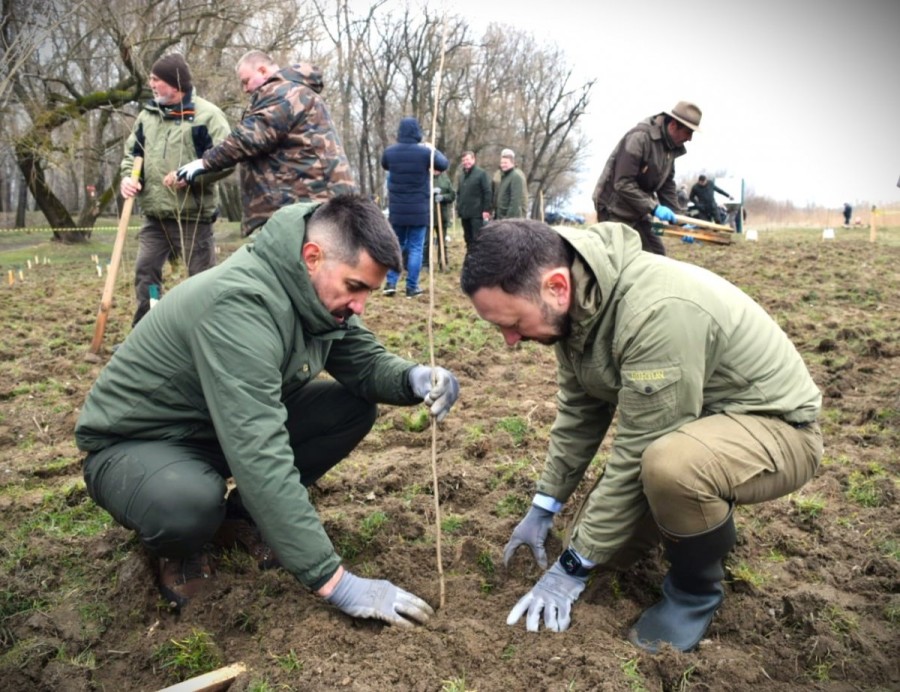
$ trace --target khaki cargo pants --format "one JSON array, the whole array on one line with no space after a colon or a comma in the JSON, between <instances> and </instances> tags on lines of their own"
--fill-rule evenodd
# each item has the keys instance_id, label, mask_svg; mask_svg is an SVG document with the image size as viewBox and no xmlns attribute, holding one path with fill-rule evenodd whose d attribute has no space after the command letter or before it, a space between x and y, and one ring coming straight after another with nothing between
<instances>
[{"instance_id":1,"label":"khaki cargo pants","mask_svg":"<svg viewBox=\"0 0 900 692\"><path fill-rule=\"evenodd\" d=\"M606 564L612 567L626 568L659 541L658 525L675 535L694 535L719 525L726 517L732 504L753 504L781 497L797 490L813 477L823 454L822 434L817 422L798 426L776 417L727 413L702 417L656 440L646 448L642 457L641 479L649 508L626 546ZM578 524L591 518L593 492L588 494L573 520L571 533L578 550Z\"/></svg>"}]
</instances>

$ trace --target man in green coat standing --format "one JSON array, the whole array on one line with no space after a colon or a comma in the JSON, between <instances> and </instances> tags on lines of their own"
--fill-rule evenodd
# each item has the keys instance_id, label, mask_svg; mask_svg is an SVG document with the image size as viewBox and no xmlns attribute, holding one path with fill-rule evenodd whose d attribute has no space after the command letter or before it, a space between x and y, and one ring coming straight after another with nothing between
<instances>
[{"instance_id":1,"label":"man in green coat standing","mask_svg":"<svg viewBox=\"0 0 900 692\"><path fill-rule=\"evenodd\" d=\"M135 263L135 289L138 305L132 322L135 326L149 310L151 286L162 287L162 271L168 258L182 257L191 276L216 265L213 224L218 214L219 196L216 181L232 173L233 168L226 168L191 187L176 178L176 169L190 159L199 156L225 139L231 131L226 116L216 105L195 95L190 69L181 54L173 53L158 59L151 67L149 83L154 98L143 105L125 145L125 154L120 166L121 177L120 192L124 198L136 197L144 216ZM144 158L139 180L131 178L135 155Z\"/></svg>"},{"instance_id":2,"label":"man in green coat standing","mask_svg":"<svg viewBox=\"0 0 900 692\"><path fill-rule=\"evenodd\" d=\"M496 183L495 206L494 220L498 220L510 218L528 218L527 181L523 172L516 167L514 150L508 149L502 149L501 155L499 177Z\"/></svg>"},{"instance_id":3,"label":"man in green coat standing","mask_svg":"<svg viewBox=\"0 0 900 692\"><path fill-rule=\"evenodd\" d=\"M424 601L386 581L363 579L344 569L309 500L306 488L352 451L375 422L377 402L408 406L423 401L440 421L458 398L458 381L448 370L417 365L388 352L359 320L369 295L401 261L396 235L375 204L359 196L338 196L325 203L301 203L276 211L251 245L245 245L224 263L175 287L135 328L93 384L76 425L76 442L87 453L83 470L89 495L122 525L135 530L146 549L158 559L160 592L178 609L199 593L213 571L205 546L210 542L245 547L265 567L280 563L304 585L351 616L378 618L403 627L428 618L432 610ZM236 490L226 493L228 478L233 478Z\"/></svg>"},{"instance_id":4,"label":"man in green coat standing","mask_svg":"<svg viewBox=\"0 0 900 692\"><path fill-rule=\"evenodd\" d=\"M665 644L686 652L698 646L723 598L723 561L735 544L734 505L767 501L797 490L813 476L824 451L817 419L822 397L795 347L773 319L745 293L712 272L642 251L639 233L620 223L600 223L586 229L552 228L536 221L516 220L487 225L464 262L460 284L482 318L497 325L509 346L528 339L555 346L558 368L557 418L551 430L546 463L530 510L515 529L503 555L507 564L518 546L527 545L542 568L547 566L545 540L554 518L579 485L616 413L616 435L604 471L575 513L570 541L562 555L512 610L506 622L513 625L527 612L526 629L537 632L542 617L548 630L568 629L571 610L594 569L625 569L661 540L670 564L659 602L645 610L628 635L633 644L653 653Z\"/></svg>"}]
</instances>

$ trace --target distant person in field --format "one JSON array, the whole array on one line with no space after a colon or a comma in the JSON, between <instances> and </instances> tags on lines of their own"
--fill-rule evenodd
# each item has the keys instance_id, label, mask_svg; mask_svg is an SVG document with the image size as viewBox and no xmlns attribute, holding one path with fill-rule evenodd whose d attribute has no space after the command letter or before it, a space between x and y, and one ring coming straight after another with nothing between
<instances>
[{"instance_id":1,"label":"distant person in field","mask_svg":"<svg viewBox=\"0 0 900 692\"><path fill-rule=\"evenodd\" d=\"M449 412L460 392L456 378L445 368L420 365L388 352L359 320L369 296L402 260L396 237L377 205L359 195L344 195L322 203L298 203L278 210L249 243L217 267L177 285L141 322L102 371L87 396L75 428L76 444L87 453L82 466L89 495L122 525L136 531L141 544L156 559L160 594L175 608L182 609L209 587L215 572L215 549L240 548L252 555L260 569L282 566L308 589L351 616L378 619L403 627L427 620L433 612L426 602L389 582L354 575L344 568L310 501L307 488L350 453L373 427L378 402L410 406L423 402L440 422Z\"/></svg>"},{"instance_id":2,"label":"distant person in field","mask_svg":"<svg viewBox=\"0 0 900 692\"><path fill-rule=\"evenodd\" d=\"M407 298L415 299L424 293L419 281L426 238L429 232L430 208L433 203L432 183L433 179L432 171L444 172L449 166L449 161L442 152L422 143L423 135L419 122L415 117L403 117L399 123L396 143L387 147L381 157L382 168L388 172L388 209L390 222L398 238L406 260L405 294ZM383 295L395 296L401 272L392 269L387 275Z\"/></svg>"},{"instance_id":3,"label":"distant person in field","mask_svg":"<svg viewBox=\"0 0 900 692\"><path fill-rule=\"evenodd\" d=\"M279 208L299 201L326 200L336 195L357 192L357 187L339 135L321 94L324 86L320 69L306 62L282 68L267 54L258 50L251 50L241 57L235 68L242 90L252 98L240 122L223 142L178 170L179 179L192 183L202 174L222 170L239 164L243 206L242 235L246 236L262 225Z\"/></svg>"},{"instance_id":4,"label":"distant person in field","mask_svg":"<svg viewBox=\"0 0 900 692\"><path fill-rule=\"evenodd\" d=\"M498 175L494 182L494 219L521 218L528 218L528 193L527 180L524 173L516 165L515 151L506 147L501 153Z\"/></svg>"},{"instance_id":5,"label":"distant person in field","mask_svg":"<svg viewBox=\"0 0 900 692\"><path fill-rule=\"evenodd\" d=\"M688 190L686 185L683 184L679 186L676 194L679 213L683 213L686 209L689 201L689 195Z\"/></svg>"},{"instance_id":6,"label":"distant person in field","mask_svg":"<svg viewBox=\"0 0 900 692\"><path fill-rule=\"evenodd\" d=\"M491 219L492 199L492 184L487 172L476 164L476 156L473 151L469 150L462 153L460 168L457 177L457 212L463 229L464 241L467 249L473 243L484 224Z\"/></svg>"},{"instance_id":7,"label":"distant person in field","mask_svg":"<svg viewBox=\"0 0 900 692\"><path fill-rule=\"evenodd\" d=\"M850 227L851 223L853 209L851 205L845 202L843 208L844 227Z\"/></svg>"},{"instance_id":8,"label":"distant person in field","mask_svg":"<svg viewBox=\"0 0 900 692\"><path fill-rule=\"evenodd\" d=\"M722 223L723 219L721 217L718 205L715 198L715 193L717 192L725 196L730 200L734 199L730 194L715 185L714 181L710 180L705 174L701 174L696 182L692 187L690 193L690 201L694 203L699 213L701 219L716 223Z\"/></svg>"},{"instance_id":9,"label":"distant person in field","mask_svg":"<svg viewBox=\"0 0 900 692\"><path fill-rule=\"evenodd\" d=\"M628 569L661 540L670 565L658 603L647 608L630 630L629 639L638 647L654 653L666 644L684 652L694 649L703 638L725 595L723 562L736 543L734 506L769 501L797 490L813 477L824 451L818 420L822 396L797 350L776 322L743 291L709 271L642 251L639 233L620 223L600 223L585 229L549 226L535 221L513 220L488 223L464 260L460 285L481 317L498 326L508 346L530 340L555 347L557 362L557 417L550 431L549 450L529 511L512 533L503 555L507 566L518 546L527 546L541 568L548 565L545 541L556 517L579 486L616 415L616 433L604 470L576 509L566 549L507 616L512 626L524 616L528 631L568 629L573 606L594 572Z\"/></svg>"},{"instance_id":10,"label":"distant person in field","mask_svg":"<svg viewBox=\"0 0 900 692\"><path fill-rule=\"evenodd\" d=\"M149 310L151 286L157 286L162 293L162 274L166 261L175 257L183 257L189 275L195 275L216 264L213 225L218 214L219 195L216 181L230 174L232 169L225 169L189 190L186 183L177 179L176 169L188 159L200 156L227 137L230 127L227 118L217 106L195 94L191 72L182 54L172 53L157 60L150 69L149 84L154 98L144 104L125 143L125 155L120 166L121 177L120 192L124 198L136 198L145 217L139 234L134 283L138 305L131 325L136 325ZM142 173L137 181L131 178L135 155L143 157Z\"/></svg>"},{"instance_id":11,"label":"distant person in field","mask_svg":"<svg viewBox=\"0 0 900 692\"><path fill-rule=\"evenodd\" d=\"M702 113L697 105L681 100L670 110L648 117L627 132L612 151L592 193L598 221L615 221L627 224L639 232L644 250L665 256L665 248L660 238L653 233L651 222L653 216L665 222L675 222L675 210L680 209L675 182L675 159L686 153L685 145L699 129Z\"/></svg>"},{"instance_id":12,"label":"distant person in field","mask_svg":"<svg viewBox=\"0 0 900 692\"><path fill-rule=\"evenodd\" d=\"M436 265L445 270L449 261L449 230L452 223L452 209L456 194L451 180L447 172L434 170L432 186L433 198L432 223L432 245L430 254L427 247L423 249L423 267L428 267L430 263L430 257L434 256ZM443 262L441 260L441 245L444 249ZM443 240L439 240L442 232L444 236Z\"/></svg>"}]
</instances>

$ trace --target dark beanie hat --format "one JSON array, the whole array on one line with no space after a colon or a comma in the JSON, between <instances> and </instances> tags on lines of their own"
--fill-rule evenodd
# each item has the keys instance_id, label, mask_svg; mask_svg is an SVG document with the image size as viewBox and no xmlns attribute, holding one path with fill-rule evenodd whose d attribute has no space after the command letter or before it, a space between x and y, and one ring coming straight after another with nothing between
<instances>
[{"instance_id":1,"label":"dark beanie hat","mask_svg":"<svg viewBox=\"0 0 900 692\"><path fill-rule=\"evenodd\" d=\"M153 65L151 69L151 73L166 83L182 92L186 93L192 91L192 77L189 68L182 55L177 53L172 53L157 60Z\"/></svg>"}]
</instances>

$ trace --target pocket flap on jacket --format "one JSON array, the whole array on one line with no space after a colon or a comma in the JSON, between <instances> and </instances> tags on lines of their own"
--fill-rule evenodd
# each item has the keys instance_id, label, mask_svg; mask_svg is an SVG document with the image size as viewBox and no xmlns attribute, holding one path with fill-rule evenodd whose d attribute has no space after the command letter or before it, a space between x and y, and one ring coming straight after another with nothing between
<instances>
[{"instance_id":1,"label":"pocket flap on jacket","mask_svg":"<svg viewBox=\"0 0 900 692\"><path fill-rule=\"evenodd\" d=\"M652 368L637 370L623 370L621 374L622 380L622 388L619 394L619 401L621 414L631 419L637 414L655 413L664 417L677 406L677 383L681 380L682 372L679 366ZM646 425L662 423L655 417L653 421L645 421Z\"/></svg>"}]
</instances>

